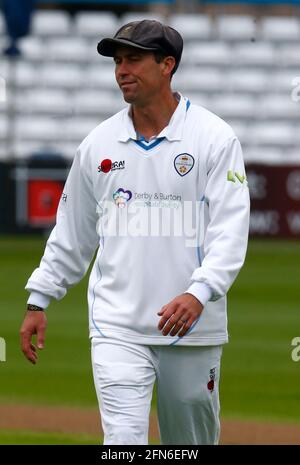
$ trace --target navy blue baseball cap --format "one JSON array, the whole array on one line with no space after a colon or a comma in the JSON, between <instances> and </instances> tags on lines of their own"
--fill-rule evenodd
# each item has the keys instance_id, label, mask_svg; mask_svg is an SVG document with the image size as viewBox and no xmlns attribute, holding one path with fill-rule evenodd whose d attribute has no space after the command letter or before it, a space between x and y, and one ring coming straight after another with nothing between
<instances>
[{"instance_id":1,"label":"navy blue baseball cap","mask_svg":"<svg viewBox=\"0 0 300 465\"><path fill-rule=\"evenodd\" d=\"M113 57L118 46L123 45L131 46L146 51L157 51L167 56L173 56L176 63L173 72L175 72L180 62L183 48L183 40L179 32L174 29L155 20L144 20L131 22L121 27L116 33L113 38L104 38L99 42L97 47L98 53L104 56Z\"/></svg>"}]
</instances>

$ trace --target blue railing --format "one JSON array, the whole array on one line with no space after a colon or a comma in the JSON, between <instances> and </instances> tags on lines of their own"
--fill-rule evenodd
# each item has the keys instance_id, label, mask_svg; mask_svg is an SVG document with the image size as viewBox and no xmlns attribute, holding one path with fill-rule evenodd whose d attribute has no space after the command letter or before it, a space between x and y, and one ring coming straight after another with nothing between
<instances>
[{"instance_id":1,"label":"blue railing","mask_svg":"<svg viewBox=\"0 0 300 465\"><path fill-rule=\"evenodd\" d=\"M85 4L83 3L90 4L97 4L102 5L104 4L109 5L110 3L115 4L135 4L160 3L171 4L176 2L176 0L56 0L54 4ZM36 3L41 5L44 4L53 4L53 0L36 0Z\"/></svg>"},{"instance_id":2,"label":"blue railing","mask_svg":"<svg viewBox=\"0 0 300 465\"><path fill-rule=\"evenodd\" d=\"M90 5L95 4L101 5L118 4L138 5L150 3L158 3L171 4L176 3L176 0L56 0L54 4L83 4L85 3ZM206 4L239 4L243 4L270 5L277 5L300 4L300 0L199 0L199 3ZM36 0L36 3L40 5L47 4L53 4L53 0Z\"/></svg>"},{"instance_id":3,"label":"blue railing","mask_svg":"<svg viewBox=\"0 0 300 465\"><path fill-rule=\"evenodd\" d=\"M263 5L270 5L274 4L275 5L286 5L295 4L299 5L300 4L300 0L201 0L202 5L203 4L248 4Z\"/></svg>"}]
</instances>

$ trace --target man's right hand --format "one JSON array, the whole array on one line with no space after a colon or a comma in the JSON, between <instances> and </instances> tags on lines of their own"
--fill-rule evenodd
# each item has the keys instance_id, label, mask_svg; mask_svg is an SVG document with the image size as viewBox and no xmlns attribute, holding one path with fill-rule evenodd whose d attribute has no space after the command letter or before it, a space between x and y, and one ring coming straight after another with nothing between
<instances>
[{"instance_id":1,"label":"man's right hand","mask_svg":"<svg viewBox=\"0 0 300 465\"><path fill-rule=\"evenodd\" d=\"M37 349L43 349L44 345L46 328L47 326L47 319L44 311L27 311L26 315L20 330L21 342L21 347L23 352L25 356L31 363L36 364L38 356L37 355ZM32 336L36 334L37 336L37 348L32 342Z\"/></svg>"}]
</instances>

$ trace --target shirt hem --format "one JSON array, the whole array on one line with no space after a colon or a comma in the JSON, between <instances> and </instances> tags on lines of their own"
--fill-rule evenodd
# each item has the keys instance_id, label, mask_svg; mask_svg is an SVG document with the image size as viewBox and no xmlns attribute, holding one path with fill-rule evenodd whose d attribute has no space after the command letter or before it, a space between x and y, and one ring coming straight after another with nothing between
<instances>
[{"instance_id":1,"label":"shirt hem","mask_svg":"<svg viewBox=\"0 0 300 465\"><path fill-rule=\"evenodd\" d=\"M178 336L158 336L138 335L130 332L113 330L109 328L101 328L101 332L94 328L90 328L89 335L90 338L97 337L105 339L106 338L112 338L117 340L128 341L139 344L160 345L175 345L198 346L203 346L220 345L228 343L228 334L220 336L203 337L199 336L190 336L190 335L179 338Z\"/></svg>"}]
</instances>

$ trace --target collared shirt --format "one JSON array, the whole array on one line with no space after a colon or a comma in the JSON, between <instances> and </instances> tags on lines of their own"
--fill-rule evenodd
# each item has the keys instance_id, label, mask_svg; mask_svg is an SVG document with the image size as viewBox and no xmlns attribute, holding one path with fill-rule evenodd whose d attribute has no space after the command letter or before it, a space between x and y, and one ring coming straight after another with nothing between
<instances>
[{"instance_id":1,"label":"collared shirt","mask_svg":"<svg viewBox=\"0 0 300 465\"><path fill-rule=\"evenodd\" d=\"M61 299L70 287L83 277L99 244L98 251L90 277L88 294L90 337L111 337L143 344L214 345L222 344L228 341L226 303L226 294L244 261L247 244L249 221L249 195L240 144L231 127L221 119L201 106L190 104L188 99L182 96L168 124L155 139L146 143L138 138L127 107L96 127L80 145L64 188L64 197L60 202L57 214L57 223L48 240L43 259L28 281L26 288L32 293L28 302L43 307L53 298ZM186 292L193 295L204 305L204 310L184 337L163 336L157 327L159 320L157 312L177 296Z\"/></svg>"},{"instance_id":2,"label":"collared shirt","mask_svg":"<svg viewBox=\"0 0 300 465\"><path fill-rule=\"evenodd\" d=\"M151 137L148 141L138 135L134 126L131 115L131 107L129 107L128 111L124 113L122 129L118 137L119 142L126 142L132 140L139 145L147 150L152 148L166 138L169 141L178 141L182 139L184 122L185 120L187 111L190 105L190 101L178 93L174 93L179 102L167 126L157 135Z\"/></svg>"}]
</instances>

